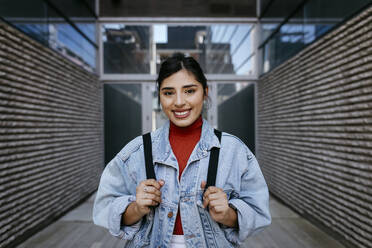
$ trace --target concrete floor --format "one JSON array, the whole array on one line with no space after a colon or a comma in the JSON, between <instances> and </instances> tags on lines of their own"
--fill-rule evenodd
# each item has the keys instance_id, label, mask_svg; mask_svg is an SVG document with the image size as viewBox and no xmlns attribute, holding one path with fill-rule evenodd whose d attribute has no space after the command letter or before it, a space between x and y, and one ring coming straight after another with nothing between
<instances>
[{"instance_id":1,"label":"concrete floor","mask_svg":"<svg viewBox=\"0 0 372 248\"><path fill-rule=\"evenodd\" d=\"M19 246L17 248L122 248L126 242L111 236L106 230L93 224L91 214L95 194L84 203L60 219L32 237ZM310 223L271 197L270 202L270 206L272 217L272 224L262 232L249 238L242 247L249 248L344 248L344 246Z\"/></svg>"}]
</instances>

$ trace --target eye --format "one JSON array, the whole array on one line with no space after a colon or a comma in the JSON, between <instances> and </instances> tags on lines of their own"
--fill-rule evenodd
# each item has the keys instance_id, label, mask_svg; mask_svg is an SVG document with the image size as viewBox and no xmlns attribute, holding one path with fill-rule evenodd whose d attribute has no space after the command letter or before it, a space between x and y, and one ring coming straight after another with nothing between
<instances>
[{"instance_id":1,"label":"eye","mask_svg":"<svg viewBox=\"0 0 372 248\"><path fill-rule=\"evenodd\" d=\"M193 94L195 91L195 89L188 89L184 92L188 94Z\"/></svg>"},{"instance_id":2,"label":"eye","mask_svg":"<svg viewBox=\"0 0 372 248\"><path fill-rule=\"evenodd\" d=\"M164 90L163 95L168 96L172 95L174 93L170 91L165 91Z\"/></svg>"}]
</instances>

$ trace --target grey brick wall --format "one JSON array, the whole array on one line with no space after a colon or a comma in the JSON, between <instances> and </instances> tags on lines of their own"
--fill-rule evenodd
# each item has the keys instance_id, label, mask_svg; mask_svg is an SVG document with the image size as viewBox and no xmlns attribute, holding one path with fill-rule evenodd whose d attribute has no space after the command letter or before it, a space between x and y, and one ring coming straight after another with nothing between
<instances>
[{"instance_id":1,"label":"grey brick wall","mask_svg":"<svg viewBox=\"0 0 372 248\"><path fill-rule=\"evenodd\" d=\"M0 247L12 246L57 218L89 195L97 188L100 174L103 168L102 115L102 90L97 75L88 72L51 50L41 45L3 22L0 22Z\"/></svg>"},{"instance_id":2,"label":"grey brick wall","mask_svg":"<svg viewBox=\"0 0 372 248\"><path fill-rule=\"evenodd\" d=\"M305 217L339 237L343 238L347 246L364 248L372 247L372 23L372 7L348 21L277 68L260 79L258 85L258 159L267 180L271 192Z\"/></svg>"}]
</instances>

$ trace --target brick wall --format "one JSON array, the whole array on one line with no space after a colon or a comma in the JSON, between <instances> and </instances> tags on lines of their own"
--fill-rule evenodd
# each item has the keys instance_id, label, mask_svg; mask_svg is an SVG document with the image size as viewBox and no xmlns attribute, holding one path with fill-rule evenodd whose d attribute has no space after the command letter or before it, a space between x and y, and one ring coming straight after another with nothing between
<instances>
[{"instance_id":1,"label":"brick wall","mask_svg":"<svg viewBox=\"0 0 372 248\"><path fill-rule=\"evenodd\" d=\"M103 165L101 89L97 76L84 70L55 52L39 44L3 22L0 22L0 208L0 247L13 246L60 216L85 198L96 189Z\"/></svg>"},{"instance_id":2,"label":"brick wall","mask_svg":"<svg viewBox=\"0 0 372 248\"><path fill-rule=\"evenodd\" d=\"M271 192L305 217L339 237L343 238L347 246L364 248L371 247L372 241L372 24L372 7L348 21L277 68L260 79L258 85L258 158Z\"/></svg>"}]
</instances>

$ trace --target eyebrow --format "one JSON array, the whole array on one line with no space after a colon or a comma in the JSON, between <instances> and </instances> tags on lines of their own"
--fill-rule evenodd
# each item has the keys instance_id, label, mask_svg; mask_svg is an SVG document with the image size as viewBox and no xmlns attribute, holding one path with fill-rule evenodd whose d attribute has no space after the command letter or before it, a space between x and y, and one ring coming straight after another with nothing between
<instances>
[{"instance_id":1,"label":"eyebrow","mask_svg":"<svg viewBox=\"0 0 372 248\"><path fill-rule=\"evenodd\" d=\"M195 84L191 84L189 85L185 85L181 88L186 88L197 87L197 85ZM160 90L172 90L175 88L173 87L165 87Z\"/></svg>"}]
</instances>

